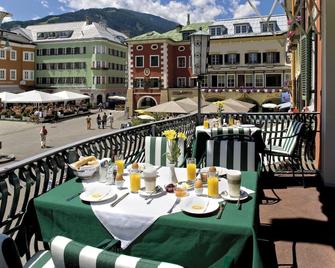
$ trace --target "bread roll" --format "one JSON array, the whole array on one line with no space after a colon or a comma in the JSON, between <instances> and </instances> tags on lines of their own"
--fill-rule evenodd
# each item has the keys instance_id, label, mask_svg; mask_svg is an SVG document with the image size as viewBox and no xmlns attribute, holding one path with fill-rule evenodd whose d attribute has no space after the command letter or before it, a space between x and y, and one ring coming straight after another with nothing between
<instances>
[{"instance_id":1,"label":"bread roll","mask_svg":"<svg viewBox=\"0 0 335 268\"><path fill-rule=\"evenodd\" d=\"M95 156L87 156L89 157L84 157L81 159L73 163L72 165L75 169L79 170L81 166L85 165L90 161L95 161L97 160Z\"/></svg>"}]
</instances>

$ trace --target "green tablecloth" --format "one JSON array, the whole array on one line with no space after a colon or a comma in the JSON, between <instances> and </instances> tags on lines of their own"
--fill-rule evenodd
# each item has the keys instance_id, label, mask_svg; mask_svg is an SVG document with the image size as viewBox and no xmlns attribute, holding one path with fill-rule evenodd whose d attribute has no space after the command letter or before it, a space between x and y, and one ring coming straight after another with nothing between
<instances>
[{"instance_id":1,"label":"green tablecloth","mask_svg":"<svg viewBox=\"0 0 335 268\"><path fill-rule=\"evenodd\" d=\"M215 215L207 217L192 217L181 212L161 217L144 233L129 246L124 252L126 254L151 259L170 262L193 268L200 267L229 267L237 263L242 267L262 267L258 249L254 226L258 216L256 194L252 194L247 202L242 204L242 209L238 210L235 204L228 203L220 220L216 219ZM47 242L56 235L63 235L80 242L94 246L100 246L109 241L114 241L112 237L95 216L90 205L81 202L78 196L70 201L66 201L67 197L81 190L82 186L81 182L73 179L40 196L34 200L34 204L43 239ZM242 185L257 192L257 172L242 172Z\"/></svg>"}]
</instances>

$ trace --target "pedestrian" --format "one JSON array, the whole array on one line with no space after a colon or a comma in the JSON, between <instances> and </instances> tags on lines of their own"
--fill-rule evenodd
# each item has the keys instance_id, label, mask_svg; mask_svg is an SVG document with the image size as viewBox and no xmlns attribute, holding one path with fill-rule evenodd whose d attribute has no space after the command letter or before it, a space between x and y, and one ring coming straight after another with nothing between
<instances>
[{"instance_id":1,"label":"pedestrian","mask_svg":"<svg viewBox=\"0 0 335 268\"><path fill-rule=\"evenodd\" d=\"M87 130L90 130L91 128L91 118L89 114L86 119Z\"/></svg>"},{"instance_id":2,"label":"pedestrian","mask_svg":"<svg viewBox=\"0 0 335 268\"><path fill-rule=\"evenodd\" d=\"M114 119L112 113L110 113L108 117L107 118L107 119L110 124L110 127L112 130L113 126L113 121Z\"/></svg>"},{"instance_id":3,"label":"pedestrian","mask_svg":"<svg viewBox=\"0 0 335 268\"><path fill-rule=\"evenodd\" d=\"M99 112L102 112L103 110L103 104L100 102L98 105L99 109Z\"/></svg>"},{"instance_id":4,"label":"pedestrian","mask_svg":"<svg viewBox=\"0 0 335 268\"><path fill-rule=\"evenodd\" d=\"M104 129L107 122L107 115L105 112L102 117L102 128Z\"/></svg>"},{"instance_id":5,"label":"pedestrian","mask_svg":"<svg viewBox=\"0 0 335 268\"><path fill-rule=\"evenodd\" d=\"M41 146L42 150L44 148L46 148L46 137L48 132L44 125L43 125L40 131L40 138Z\"/></svg>"},{"instance_id":6,"label":"pedestrian","mask_svg":"<svg viewBox=\"0 0 335 268\"><path fill-rule=\"evenodd\" d=\"M98 114L97 119L97 124L99 129L100 129L101 123L101 118L100 114Z\"/></svg>"}]
</instances>

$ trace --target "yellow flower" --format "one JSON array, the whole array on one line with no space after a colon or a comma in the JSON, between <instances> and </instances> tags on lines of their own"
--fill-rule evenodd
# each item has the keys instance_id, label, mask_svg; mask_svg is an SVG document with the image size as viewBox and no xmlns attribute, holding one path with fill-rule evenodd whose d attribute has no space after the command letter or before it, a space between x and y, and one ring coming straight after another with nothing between
<instances>
[{"instance_id":1,"label":"yellow flower","mask_svg":"<svg viewBox=\"0 0 335 268\"><path fill-rule=\"evenodd\" d=\"M184 140L186 140L186 136L185 133L181 132L178 132L178 138L180 138Z\"/></svg>"},{"instance_id":2,"label":"yellow flower","mask_svg":"<svg viewBox=\"0 0 335 268\"><path fill-rule=\"evenodd\" d=\"M224 104L224 101L218 101L214 103L220 108L223 108Z\"/></svg>"},{"instance_id":3,"label":"yellow flower","mask_svg":"<svg viewBox=\"0 0 335 268\"><path fill-rule=\"evenodd\" d=\"M171 129L170 130L166 130L162 133L165 137L166 136L167 139L171 141L172 140L176 138L176 131Z\"/></svg>"}]
</instances>

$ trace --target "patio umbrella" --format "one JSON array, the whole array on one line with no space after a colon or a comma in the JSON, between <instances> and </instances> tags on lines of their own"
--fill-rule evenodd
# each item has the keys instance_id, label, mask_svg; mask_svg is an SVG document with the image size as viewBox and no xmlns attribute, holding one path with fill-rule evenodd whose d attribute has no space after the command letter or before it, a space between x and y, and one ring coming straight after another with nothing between
<instances>
[{"instance_id":1,"label":"patio umbrella","mask_svg":"<svg viewBox=\"0 0 335 268\"><path fill-rule=\"evenodd\" d=\"M60 92L54 93L51 95L59 97L65 101L71 101L76 100L89 99L90 97L86 95L73 92L69 91L62 91Z\"/></svg>"},{"instance_id":2,"label":"patio umbrella","mask_svg":"<svg viewBox=\"0 0 335 268\"><path fill-rule=\"evenodd\" d=\"M234 99L231 98L229 99L224 100L224 104L232 107L238 109L243 109L241 110L247 109L246 112L248 111L256 105L251 103L250 103Z\"/></svg>"},{"instance_id":3,"label":"patio umbrella","mask_svg":"<svg viewBox=\"0 0 335 268\"><path fill-rule=\"evenodd\" d=\"M137 117L140 119L145 120L155 120L155 118L149 115L141 115Z\"/></svg>"},{"instance_id":4,"label":"patio umbrella","mask_svg":"<svg viewBox=\"0 0 335 268\"><path fill-rule=\"evenodd\" d=\"M183 105L192 106L196 107L193 109L196 110L198 105L198 102L197 97L193 97L195 98L187 98L181 99L175 102L178 102L176 103ZM209 102L207 102L203 99L201 99L201 107L203 107L209 104Z\"/></svg>"},{"instance_id":5,"label":"patio umbrella","mask_svg":"<svg viewBox=\"0 0 335 268\"><path fill-rule=\"evenodd\" d=\"M216 113L218 112L218 106L214 103L210 103L210 104L206 106L201 109L201 113L205 114ZM241 109L236 109L227 104L223 106L223 112L232 113L244 112L245 108L242 112Z\"/></svg>"},{"instance_id":6,"label":"patio umbrella","mask_svg":"<svg viewBox=\"0 0 335 268\"><path fill-rule=\"evenodd\" d=\"M122 96L109 96L108 98L109 100L113 100L126 101L126 97Z\"/></svg>"},{"instance_id":7,"label":"patio umbrella","mask_svg":"<svg viewBox=\"0 0 335 268\"><path fill-rule=\"evenodd\" d=\"M6 103L12 99L18 96L18 95L13 93L7 92L0 92L0 101L4 103Z\"/></svg>"},{"instance_id":8,"label":"patio umbrella","mask_svg":"<svg viewBox=\"0 0 335 268\"><path fill-rule=\"evenodd\" d=\"M11 99L8 103L33 103L37 104L41 103L60 102L64 101L59 97L45 92L34 90L32 91L28 91L23 93L17 94L16 98Z\"/></svg>"},{"instance_id":9,"label":"patio umbrella","mask_svg":"<svg viewBox=\"0 0 335 268\"><path fill-rule=\"evenodd\" d=\"M181 105L174 101L170 101L145 109L146 112L167 113L184 114L191 112L186 108L185 110ZM193 108L190 110L193 111Z\"/></svg>"}]
</instances>

